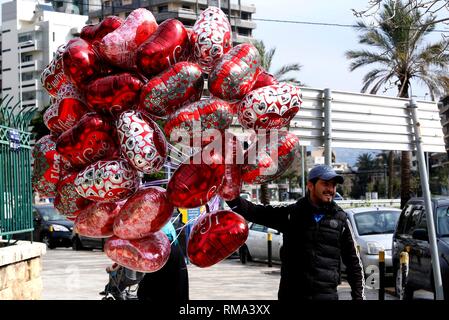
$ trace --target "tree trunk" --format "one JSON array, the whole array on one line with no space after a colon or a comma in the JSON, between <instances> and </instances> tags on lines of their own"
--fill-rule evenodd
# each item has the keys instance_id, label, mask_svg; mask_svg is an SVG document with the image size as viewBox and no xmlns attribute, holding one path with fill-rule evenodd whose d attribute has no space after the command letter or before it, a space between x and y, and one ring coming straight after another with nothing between
<instances>
[{"instance_id":1,"label":"tree trunk","mask_svg":"<svg viewBox=\"0 0 449 320\"><path fill-rule=\"evenodd\" d=\"M390 151L388 157L388 199L393 199L393 191L394 171L394 151Z\"/></svg>"},{"instance_id":2,"label":"tree trunk","mask_svg":"<svg viewBox=\"0 0 449 320\"><path fill-rule=\"evenodd\" d=\"M409 151L402 151L401 154L401 209L405 206L406 202L411 198L411 183L410 185L411 173L410 163L411 161L411 152Z\"/></svg>"},{"instance_id":3,"label":"tree trunk","mask_svg":"<svg viewBox=\"0 0 449 320\"><path fill-rule=\"evenodd\" d=\"M270 197L269 193L268 184L266 183L262 184L261 183L260 194L260 201L263 205L267 205L270 204Z\"/></svg>"}]
</instances>

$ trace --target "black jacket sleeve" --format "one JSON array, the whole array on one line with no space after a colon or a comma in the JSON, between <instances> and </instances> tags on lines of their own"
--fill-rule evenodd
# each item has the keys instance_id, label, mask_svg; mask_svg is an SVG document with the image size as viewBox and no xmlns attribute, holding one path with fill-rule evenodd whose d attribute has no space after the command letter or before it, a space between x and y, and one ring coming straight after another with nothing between
<instances>
[{"instance_id":1,"label":"black jacket sleeve","mask_svg":"<svg viewBox=\"0 0 449 320\"><path fill-rule=\"evenodd\" d=\"M275 207L270 205L257 205L240 197L233 200L227 202L228 206L235 212L242 215L246 220L272 228L282 232L285 230L289 222L290 217L289 216L291 209L292 205Z\"/></svg>"},{"instance_id":2,"label":"black jacket sleeve","mask_svg":"<svg viewBox=\"0 0 449 320\"><path fill-rule=\"evenodd\" d=\"M348 282L351 287L351 294L353 300L366 300L364 289L364 274L361 261L357 251L355 241L353 236L352 229L348 221L346 219L344 228L341 239L342 257L343 262L346 266Z\"/></svg>"}]
</instances>

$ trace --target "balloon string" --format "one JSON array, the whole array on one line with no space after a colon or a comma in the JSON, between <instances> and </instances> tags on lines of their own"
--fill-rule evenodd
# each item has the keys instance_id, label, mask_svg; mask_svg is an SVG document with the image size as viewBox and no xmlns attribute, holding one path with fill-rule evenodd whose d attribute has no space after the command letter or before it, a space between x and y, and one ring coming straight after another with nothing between
<instances>
[{"instance_id":1,"label":"balloon string","mask_svg":"<svg viewBox=\"0 0 449 320\"><path fill-rule=\"evenodd\" d=\"M164 163L164 167L172 169L176 169L180 166L178 165L174 165L166 163L165 165Z\"/></svg>"},{"instance_id":2,"label":"balloon string","mask_svg":"<svg viewBox=\"0 0 449 320\"><path fill-rule=\"evenodd\" d=\"M184 153L179 149L175 147L169 143L167 144L168 146L168 148L178 153L179 154L183 155L183 156L188 158L190 156Z\"/></svg>"},{"instance_id":3,"label":"balloon string","mask_svg":"<svg viewBox=\"0 0 449 320\"><path fill-rule=\"evenodd\" d=\"M178 231L179 229L179 231L176 236L176 238L170 243L172 244L176 241L182 232L184 228L185 228L190 224L193 222L194 222L202 215L198 215L198 216L187 221L187 223L183 226L175 230ZM172 221L176 221L180 214Z\"/></svg>"},{"instance_id":4,"label":"balloon string","mask_svg":"<svg viewBox=\"0 0 449 320\"><path fill-rule=\"evenodd\" d=\"M184 162L186 158L185 157L184 161L182 161L177 158L172 156L168 156L169 160L169 162L174 162L176 166L177 165L178 165Z\"/></svg>"}]
</instances>

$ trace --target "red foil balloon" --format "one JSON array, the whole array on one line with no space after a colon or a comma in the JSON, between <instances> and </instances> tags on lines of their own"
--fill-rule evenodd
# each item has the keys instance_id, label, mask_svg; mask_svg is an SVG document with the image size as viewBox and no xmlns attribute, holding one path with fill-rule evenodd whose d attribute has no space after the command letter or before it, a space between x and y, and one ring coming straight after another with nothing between
<instances>
[{"instance_id":1,"label":"red foil balloon","mask_svg":"<svg viewBox=\"0 0 449 320\"><path fill-rule=\"evenodd\" d=\"M115 203L93 203L80 212L76 218L74 226L74 231L80 235L93 238L106 238L113 235L113 226L114 220L119 213L120 209Z\"/></svg>"},{"instance_id":2,"label":"red foil balloon","mask_svg":"<svg viewBox=\"0 0 449 320\"><path fill-rule=\"evenodd\" d=\"M68 130L78 123L82 116L88 112L88 109L81 94L72 83L66 83L58 90L58 95L51 106L46 111L43 116L43 119L45 124L49 130L58 135Z\"/></svg>"},{"instance_id":3,"label":"red foil balloon","mask_svg":"<svg viewBox=\"0 0 449 320\"><path fill-rule=\"evenodd\" d=\"M137 105L137 101L143 84L140 79L129 73L120 73L122 74L112 75L95 80L88 85L86 96L87 102L90 108L100 113L106 113L114 115L117 115L126 110L132 109Z\"/></svg>"},{"instance_id":4,"label":"red foil balloon","mask_svg":"<svg viewBox=\"0 0 449 320\"><path fill-rule=\"evenodd\" d=\"M170 219L172 215L174 207L169 203L165 189L158 187L151 187L140 191L139 191L127 200L114 222L113 230L115 235L122 239L138 239L147 237L153 232L160 230Z\"/></svg>"},{"instance_id":5,"label":"red foil balloon","mask_svg":"<svg viewBox=\"0 0 449 320\"><path fill-rule=\"evenodd\" d=\"M80 38L84 40L93 44L102 40L104 36L112 32L118 28L123 24L123 19L119 17L115 16L108 16L103 20L96 24L91 25L87 25L83 27L80 34Z\"/></svg>"},{"instance_id":6,"label":"red foil balloon","mask_svg":"<svg viewBox=\"0 0 449 320\"><path fill-rule=\"evenodd\" d=\"M57 210L62 214L68 217L69 219L74 220L78 214L93 202L80 196L76 191L74 182L78 174L79 173L75 172L64 175L60 180L57 186L57 193L54 201L54 205Z\"/></svg>"},{"instance_id":7,"label":"red foil balloon","mask_svg":"<svg viewBox=\"0 0 449 320\"><path fill-rule=\"evenodd\" d=\"M63 54L63 58L64 72L68 79L77 86L80 90L84 89L88 82L94 78L99 77L106 72L99 58L95 52L91 44L80 38L74 38L67 43L66 49Z\"/></svg>"},{"instance_id":8,"label":"red foil balloon","mask_svg":"<svg viewBox=\"0 0 449 320\"><path fill-rule=\"evenodd\" d=\"M201 215L191 231L188 243L188 256L191 262L197 266L202 268L211 266L223 260L234 252L245 243L248 236L248 226L244 218L238 214L231 211L224 210L220 211L212 212Z\"/></svg>"},{"instance_id":9,"label":"red foil balloon","mask_svg":"<svg viewBox=\"0 0 449 320\"><path fill-rule=\"evenodd\" d=\"M209 7L200 14L198 19L195 23L192 29L191 41L194 53L194 57L205 73L209 73L212 69L216 61L221 58L221 56L229 51L232 46L232 40L231 27L225 14L218 7Z\"/></svg>"},{"instance_id":10,"label":"red foil balloon","mask_svg":"<svg viewBox=\"0 0 449 320\"><path fill-rule=\"evenodd\" d=\"M160 117L165 117L173 112L183 105L200 100L204 85L204 81L200 67L197 64L189 62L179 62L169 69L156 77L152 78L148 82L142 89L140 100L139 110L143 111L153 116Z\"/></svg>"},{"instance_id":11,"label":"red foil balloon","mask_svg":"<svg viewBox=\"0 0 449 320\"><path fill-rule=\"evenodd\" d=\"M274 76L268 73L264 70L262 70L262 71L257 78L256 82L254 84L252 89L250 90L255 90L262 87L268 86L275 85L279 83Z\"/></svg>"},{"instance_id":12,"label":"red foil balloon","mask_svg":"<svg viewBox=\"0 0 449 320\"><path fill-rule=\"evenodd\" d=\"M277 85L268 86L257 89L247 94L240 104L238 112L239 122L244 128L251 129L279 129L286 126L299 110L302 103L302 94L300 88L286 83L281 83Z\"/></svg>"},{"instance_id":13,"label":"red foil balloon","mask_svg":"<svg viewBox=\"0 0 449 320\"><path fill-rule=\"evenodd\" d=\"M164 164L167 157L167 143L164 134L155 122L148 117L141 113L136 111L128 111L121 114L117 123L117 132L122 153L136 170L149 174L159 171Z\"/></svg>"},{"instance_id":14,"label":"red foil balloon","mask_svg":"<svg viewBox=\"0 0 449 320\"><path fill-rule=\"evenodd\" d=\"M277 131L277 141L271 142L268 134L264 143L259 140L248 149L245 158L245 163L242 167L242 180L247 183L252 184L262 184L273 180L281 176L290 166L295 158L299 157L299 140L297 136L291 133L284 131Z\"/></svg>"},{"instance_id":15,"label":"red foil balloon","mask_svg":"<svg viewBox=\"0 0 449 320\"><path fill-rule=\"evenodd\" d=\"M57 151L66 158L75 169L81 169L92 163L101 159L110 158L117 154L118 148L115 141L115 130L114 125L99 115L94 113L88 113L82 117L78 124L62 134L57 141Z\"/></svg>"},{"instance_id":16,"label":"red foil balloon","mask_svg":"<svg viewBox=\"0 0 449 320\"><path fill-rule=\"evenodd\" d=\"M180 61L186 60L189 56L190 50L190 46L188 34L183 24L179 21L175 19L167 19L158 28L149 38L149 39L138 48L136 56L136 63L139 71L148 77L155 75L175 64Z\"/></svg>"},{"instance_id":17,"label":"red foil balloon","mask_svg":"<svg viewBox=\"0 0 449 320\"><path fill-rule=\"evenodd\" d=\"M168 198L174 206L184 208L195 208L205 204L218 192L223 180L224 170L224 165L223 158L217 154L213 154L208 160L208 164L202 158L199 164L194 163L194 156L189 159L178 167L169 181L167 188L167 194Z\"/></svg>"},{"instance_id":18,"label":"red foil balloon","mask_svg":"<svg viewBox=\"0 0 449 320\"><path fill-rule=\"evenodd\" d=\"M152 13L148 9L140 8L131 12L122 25L112 32L103 37L103 38L98 45L98 49L102 57L115 66L127 70L135 69L135 56L138 47L150 37L155 31L158 25Z\"/></svg>"},{"instance_id":19,"label":"red foil balloon","mask_svg":"<svg viewBox=\"0 0 449 320\"><path fill-rule=\"evenodd\" d=\"M161 231L158 231L143 239L133 240L125 240L114 236L106 240L104 251L108 257L120 265L135 271L144 272L153 272L157 271L163 267L169 258L171 249L168 237Z\"/></svg>"},{"instance_id":20,"label":"red foil balloon","mask_svg":"<svg viewBox=\"0 0 449 320\"><path fill-rule=\"evenodd\" d=\"M231 126L233 113L230 105L226 102L219 99L214 98L210 99L198 101L182 107L170 116L164 127L165 135L172 141L176 141L175 135L178 135L183 132L194 138L198 136L204 136L205 131L212 129L223 131ZM190 141L184 144L189 145Z\"/></svg>"},{"instance_id":21,"label":"red foil balloon","mask_svg":"<svg viewBox=\"0 0 449 320\"><path fill-rule=\"evenodd\" d=\"M43 88L47 91L50 96L56 96L61 86L68 82L66 75L64 74L63 65L63 60L62 56L66 48L65 44L58 47L58 48L53 59L41 74L40 80Z\"/></svg>"},{"instance_id":22,"label":"red foil balloon","mask_svg":"<svg viewBox=\"0 0 449 320\"><path fill-rule=\"evenodd\" d=\"M34 159L34 165L32 179L33 190L39 193L40 197L55 197L56 186L60 178L60 171L62 163L61 155L56 150L56 144L54 139L50 135L46 135L36 142L32 152L32 155Z\"/></svg>"},{"instance_id":23,"label":"red foil balloon","mask_svg":"<svg viewBox=\"0 0 449 320\"><path fill-rule=\"evenodd\" d=\"M208 81L208 86L210 93L219 98L229 101L240 100L250 91L251 91L261 71L260 67L261 59L258 50L252 45L248 43L244 43L233 48L227 53L220 58L217 62L209 76Z\"/></svg>"},{"instance_id":24,"label":"red foil balloon","mask_svg":"<svg viewBox=\"0 0 449 320\"><path fill-rule=\"evenodd\" d=\"M85 168L83 171L79 172L75 181L76 191L83 197L92 201L107 202L115 202L123 200L129 197L137 190L139 183L139 178L136 171L124 160L116 160L112 161L99 161Z\"/></svg>"}]
</instances>

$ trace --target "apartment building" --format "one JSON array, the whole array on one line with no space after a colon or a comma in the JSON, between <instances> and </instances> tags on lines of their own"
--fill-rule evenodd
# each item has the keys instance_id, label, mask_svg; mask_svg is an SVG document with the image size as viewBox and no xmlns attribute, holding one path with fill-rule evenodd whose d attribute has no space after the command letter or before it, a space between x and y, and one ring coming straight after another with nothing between
<instances>
[{"instance_id":1,"label":"apartment building","mask_svg":"<svg viewBox=\"0 0 449 320\"><path fill-rule=\"evenodd\" d=\"M14 0L2 4L1 28L1 65L0 69L1 97L8 96L13 98L10 105L14 106L21 100L22 107L37 107L41 109L49 104L49 97L43 89L40 83L40 74L53 57L54 53L58 47L77 35L88 20L88 16L55 11L51 3L41 3L36 0Z\"/></svg>"}]
</instances>

